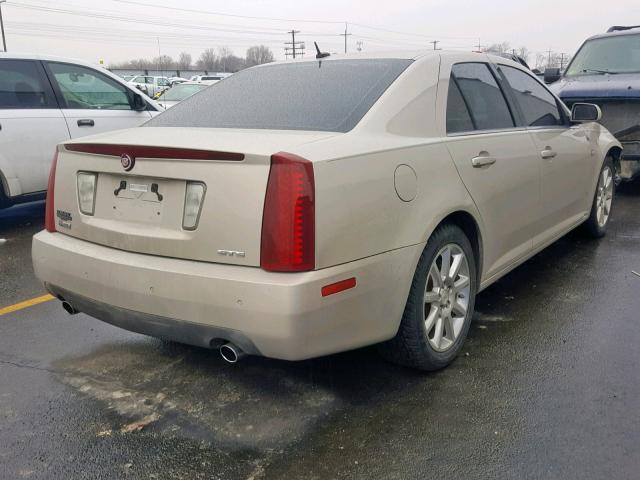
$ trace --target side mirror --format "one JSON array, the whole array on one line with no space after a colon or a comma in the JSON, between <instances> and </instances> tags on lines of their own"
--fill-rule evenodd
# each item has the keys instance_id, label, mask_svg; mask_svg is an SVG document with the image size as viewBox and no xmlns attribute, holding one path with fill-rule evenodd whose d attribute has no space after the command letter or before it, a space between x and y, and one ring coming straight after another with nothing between
<instances>
[{"instance_id":1,"label":"side mirror","mask_svg":"<svg viewBox=\"0 0 640 480\"><path fill-rule=\"evenodd\" d=\"M559 80L561 76L560 68L546 68L544 72L544 81L546 84L550 84L555 82Z\"/></svg>"},{"instance_id":2,"label":"side mirror","mask_svg":"<svg viewBox=\"0 0 640 480\"><path fill-rule=\"evenodd\" d=\"M602 113L600 108L598 105L586 103L576 103L572 105L571 116L571 121L577 123L598 122L602 117Z\"/></svg>"},{"instance_id":3,"label":"side mirror","mask_svg":"<svg viewBox=\"0 0 640 480\"><path fill-rule=\"evenodd\" d=\"M136 93L133 94L132 103L132 109L136 111L142 111L146 110L147 106L146 102L140 94Z\"/></svg>"}]
</instances>

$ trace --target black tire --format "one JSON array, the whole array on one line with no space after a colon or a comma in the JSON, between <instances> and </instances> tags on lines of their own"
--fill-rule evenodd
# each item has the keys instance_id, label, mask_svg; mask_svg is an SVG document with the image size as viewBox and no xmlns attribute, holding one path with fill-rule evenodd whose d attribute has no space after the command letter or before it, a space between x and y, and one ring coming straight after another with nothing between
<instances>
[{"instance_id":1,"label":"black tire","mask_svg":"<svg viewBox=\"0 0 640 480\"><path fill-rule=\"evenodd\" d=\"M613 207L613 203L615 196L615 170L612 158L610 157L606 157L599 173L594 194L593 197L590 215L587 220L583 223L583 231L589 236L593 238L602 238L606 233L607 226L611 216L611 208L604 224L598 220L598 197L602 175L605 169L608 169L613 177L611 181L612 187L612 199L611 207Z\"/></svg>"},{"instance_id":2,"label":"black tire","mask_svg":"<svg viewBox=\"0 0 640 480\"><path fill-rule=\"evenodd\" d=\"M380 345L381 354L390 361L401 365L428 371L438 370L447 366L455 359L462 347L467 335L473 314L477 284L476 264L472 246L468 238L458 226L453 224L446 224L437 228L427 243L418 263L398 332L394 338ZM450 244L454 244L462 250L466 257L469 271L470 289L467 310L463 325L460 332L451 346L444 351L436 351L429 342L425 325L425 289L430 268L441 249Z\"/></svg>"}]
</instances>

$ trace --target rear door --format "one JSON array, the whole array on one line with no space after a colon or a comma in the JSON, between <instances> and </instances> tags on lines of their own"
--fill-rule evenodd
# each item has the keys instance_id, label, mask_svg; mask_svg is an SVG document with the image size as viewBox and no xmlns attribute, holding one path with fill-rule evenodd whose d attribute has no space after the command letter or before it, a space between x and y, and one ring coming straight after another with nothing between
<instances>
[{"instance_id":1,"label":"rear door","mask_svg":"<svg viewBox=\"0 0 640 480\"><path fill-rule=\"evenodd\" d=\"M465 185L475 202L485 225L484 252L485 276L491 277L531 251L536 222L540 214L540 167L534 144L526 129L519 127L493 71L488 63L475 62L441 66L441 84L448 85L446 124L447 132L447 146Z\"/></svg>"},{"instance_id":2,"label":"rear door","mask_svg":"<svg viewBox=\"0 0 640 480\"><path fill-rule=\"evenodd\" d=\"M148 110L140 111L133 110L131 104L133 92L119 82L96 70L86 67L67 63L53 62L48 62L47 67L53 86L57 90L62 106L62 111L67 123L72 138L114 130L135 127L150 119L151 115Z\"/></svg>"},{"instance_id":3,"label":"rear door","mask_svg":"<svg viewBox=\"0 0 640 480\"><path fill-rule=\"evenodd\" d=\"M56 144L69 139L69 133L63 116L55 101L55 97L39 61L14 59L0 59L0 173L7 195L12 196L31 193L45 190L48 176Z\"/></svg>"},{"instance_id":4,"label":"rear door","mask_svg":"<svg viewBox=\"0 0 640 480\"><path fill-rule=\"evenodd\" d=\"M591 149L587 135L582 126L572 126L553 95L536 79L529 73L511 66L499 65L499 71L510 85L510 92L522 119L536 145L541 171L541 188L542 214L534 246L546 243L582 220L590 205L593 187L591 180L595 175L595 163L591 156Z\"/></svg>"}]
</instances>

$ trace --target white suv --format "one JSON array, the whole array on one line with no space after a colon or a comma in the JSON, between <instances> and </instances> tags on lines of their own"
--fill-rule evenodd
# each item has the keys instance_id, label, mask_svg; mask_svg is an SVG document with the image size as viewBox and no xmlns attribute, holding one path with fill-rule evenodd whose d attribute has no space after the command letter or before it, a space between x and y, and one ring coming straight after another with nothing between
<instances>
[{"instance_id":1,"label":"white suv","mask_svg":"<svg viewBox=\"0 0 640 480\"><path fill-rule=\"evenodd\" d=\"M101 68L80 62L50 57L17 55L0 53L0 208L23 202L44 198L52 156L58 143L83 136L112 130L137 126L162 110L157 104L140 92L125 84L120 78Z\"/></svg>"},{"instance_id":2,"label":"white suv","mask_svg":"<svg viewBox=\"0 0 640 480\"><path fill-rule=\"evenodd\" d=\"M167 77L140 75L128 81L129 84L140 90L149 96L154 97L172 86Z\"/></svg>"}]
</instances>

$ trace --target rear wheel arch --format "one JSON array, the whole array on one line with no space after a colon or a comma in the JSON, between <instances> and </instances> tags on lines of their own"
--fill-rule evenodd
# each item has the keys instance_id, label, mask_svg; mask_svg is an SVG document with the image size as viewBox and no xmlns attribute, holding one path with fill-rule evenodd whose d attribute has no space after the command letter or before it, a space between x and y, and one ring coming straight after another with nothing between
<instances>
[{"instance_id":1,"label":"rear wheel arch","mask_svg":"<svg viewBox=\"0 0 640 480\"><path fill-rule=\"evenodd\" d=\"M443 224L453 224L459 227L465 234L469 240L473 250L476 266L476 273L478 285L482 276L483 254L483 241L481 232L478 223L473 215L467 211L463 210L458 210L448 214L434 227L434 231Z\"/></svg>"}]
</instances>

